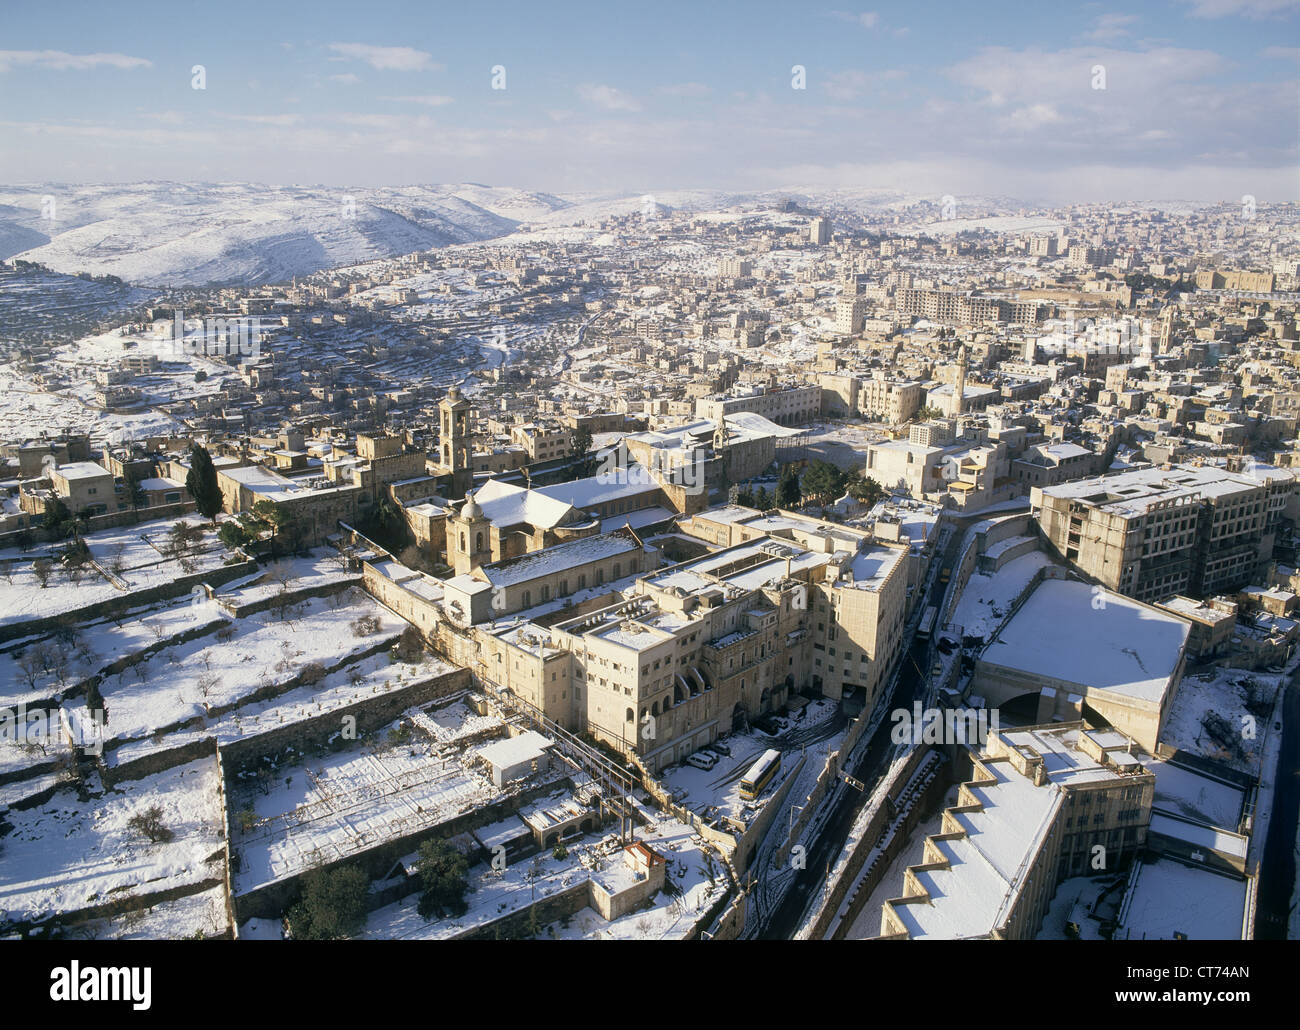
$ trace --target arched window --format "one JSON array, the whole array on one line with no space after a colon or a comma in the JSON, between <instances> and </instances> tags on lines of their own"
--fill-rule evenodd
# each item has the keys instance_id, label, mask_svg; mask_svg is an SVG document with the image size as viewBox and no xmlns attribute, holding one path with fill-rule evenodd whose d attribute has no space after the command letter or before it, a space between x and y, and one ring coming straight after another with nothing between
<instances>
[{"instance_id":1,"label":"arched window","mask_svg":"<svg viewBox=\"0 0 1300 1030\"><path fill-rule=\"evenodd\" d=\"M467 545L467 538L466 534L462 531L460 535L460 548L462 552L466 552L468 550Z\"/></svg>"},{"instance_id":2,"label":"arched window","mask_svg":"<svg viewBox=\"0 0 1300 1030\"><path fill-rule=\"evenodd\" d=\"M626 709L626 721L635 721L635 711L630 707Z\"/></svg>"},{"instance_id":3,"label":"arched window","mask_svg":"<svg viewBox=\"0 0 1300 1030\"><path fill-rule=\"evenodd\" d=\"M483 543L483 535L481 531L476 533L475 541L475 547L476 551L482 551L484 546Z\"/></svg>"}]
</instances>

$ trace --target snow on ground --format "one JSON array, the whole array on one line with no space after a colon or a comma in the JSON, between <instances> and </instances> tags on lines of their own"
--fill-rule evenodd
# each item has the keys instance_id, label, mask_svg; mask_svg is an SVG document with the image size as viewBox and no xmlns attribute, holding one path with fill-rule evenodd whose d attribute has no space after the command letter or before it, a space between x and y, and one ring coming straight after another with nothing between
<instances>
[{"instance_id":1,"label":"snow on ground","mask_svg":"<svg viewBox=\"0 0 1300 1030\"><path fill-rule=\"evenodd\" d=\"M256 820L247 831L237 826L232 843L241 853L241 868L234 878L235 892L239 894L450 819L508 796L508 792L495 787L484 771L471 767L479 749L450 746L413 736L404 744L389 740L385 730L377 742L279 767L259 788L249 781L232 790L231 809L255 812ZM387 729L397 730L399 719Z\"/></svg>"},{"instance_id":2,"label":"snow on ground","mask_svg":"<svg viewBox=\"0 0 1300 1030\"><path fill-rule=\"evenodd\" d=\"M41 587L33 568L33 562L54 552L55 544L28 551L10 547L0 552L0 562L13 561L8 578L0 575L0 625L8 625L33 619L55 616L108 600L120 599L130 592L163 586L188 573L181 559L163 554L170 528L178 521L204 524L201 518L188 516L183 520L161 520L101 531L83 537L94 560L116 577L121 585L115 584L90 565L84 566L77 582L58 564L51 570L46 587ZM201 542L199 551L186 560L194 573L221 568L229 554L211 532ZM113 571L120 564L121 572Z\"/></svg>"},{"instance_id":3,"label":"snow on ground","mask_svg":"<svg viewBox=\"0 0 1300 1030\"><path fill-rule=\"evenodd\" d=\"M271 609L228 622L221 631L168 647L101 683L100 689L108 713L107 740L134 739L236 702L253 691L291 679L313 661L328 668L386 638L395 639L406 624L361 591L353 588L342 597L312 598L299 602L287 619ZM372 615L381 619L379 633L359 637L348 627L360 617ZM228 630L230 639L220 639Z\"/></svg>"},{"instance_id":4,"label":"snow on ground","mask_svg":"<svg viewBox=\"0 0 1300 1030\"><path fill-rule=\"evenodd\" d=\"M1192 940L1241 940L1248 884L1243 880L1234 880L1201 868L1192 869L1166 857L1152 863L1144 863L1139 871L1132 898L1122 926L1116 934L1116 939L1172 939L1175 932L1181 932Z\"/></svg>"},{"instance_id":5,"label":"snow on ground","mask_svg":"<svg viewBox=\"0 0 1300 1030\"><path fill-rule=\"evenodd\" d=\"M827 755L840 743L845 727L833 732L831 722L838 710L835 704L821 697L807 704L804 717L796 722L788 712L783 716L791 727L776 738L755 729L742 733L733 733L721 739L731 750L730 756L722 756L712 770L702 770L683 762L664 770L660 780L680 805L706 818L729 817L748 823L756 818L799 761L802 752L795 745L806 745L808 759L789 797L791 803L803 801L824 766ZM783 750L781 770L755 802L744 801L739 795L740 780L767 749Z\"/></svg>"},{"instance_id":6,"label":"snow on ground","mask_svg":"<svg viewBox=\"0 0 1300 1030\"><path fill-rule=\"evenodd\" d=\"M1162 743L1198 756L1222 762L1230 768L1256 777L1260 772L1260 759L1265 733L1264 721L1268 718L1280 678L1278 674L1212 667L1206 670L1184 675L1172 704L1162 737ZM1252 736L1242 735L1243 719L1248 716L1257 722L1257 732Z\"/></svg>"},{"instance_id":7,"label":"snow on ground","mask_svg":"<svg viewBox=\"0 0 1300 1030\"><path fill-rule=\"evenodd\" d=\"M200 759L124 785L118 790L92 790L88 801L80 801L70 787L39 807L5 814L14 829L4 837L4 858L0 865L0 908L12 919L33 920L118 899L123 895L164 891L222 876L221 852L223 831L217 764L213 759ZM155 804L163 808L162 824L175 834L172 841L153 843L128 825L129 818Z\"/></svg>"},{"instance_id":8,"label":"snow on ground","mask_svg":"<svg viewBox=\"0 0 1300 1030\"><path fill-rule=\"evenodd\" d=\"M962 627L964 635L981 637L986 641L990 639L1010 612L1017 597L1023 592L1039 569L1054 564L1045 553L1035 551L1007 562L996 574L973 573L964 588L949 625Z\"/></svg>"},{"instance_id":9,"label":"snow on ground","mask_svg":"<svg viewBox=\"0 0 1300 1030\"><path fill-rule=\"evenodd\" d=\"M47 392L9 366L0 364L0 439L11 440L34 439L56 427L61 430L89 433L93 442L114 444L152 436L169 436L183 428L177 420L160 412L146 409L138 413L114 414L84 403L72 397Z\"/></svg>"},{"instance_id":10,"label":"snow on ground","mask_svg":"<svg viewBox=\"0 0 1300 1030\"><path fill-rule=\"evenodd\" d=\"M62 936L73 938L122 940L174 940L218 937L229 930L229 919L227 914L223 887L217 886L194 894L188 895L147 908L133 911L108 919L95 919L71 929Z\"/></svg>"},{"instance_id":11,"label":"snow on ground","mask_svg":"<svg viewBox=\"0 0 1300 1030\"><path fill-rule=\"evenodd\" d=\"M371 912L363 937L379 939L443 939L527 907L534 901L579 884L595 876L606 885L621 888L631 884L631 870L625 866L617 836L591 834L566 844L567 856L557 859L549 849L496 870L482 861L469 870L470 892L464 896L470 910L459 918L426 920L417 913L418 894ZM638 828L635 836L669 860L668 876L673 890L664 889L651 899L651 905L608 923L591 908L583 908L572 917L539 927L539 937L561 939L671 939L684 937L726 888L725 873L715 855L704 850L702 839L691 828L671 818L656 816L652 826Z\"/></svg>"}]
</instances>

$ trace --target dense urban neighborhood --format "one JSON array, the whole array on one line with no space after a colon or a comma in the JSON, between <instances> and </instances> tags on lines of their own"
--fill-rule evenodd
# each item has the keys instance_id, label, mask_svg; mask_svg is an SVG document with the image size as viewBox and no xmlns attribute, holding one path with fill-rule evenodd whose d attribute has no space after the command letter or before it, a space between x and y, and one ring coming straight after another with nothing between
<instances>
[{"instance_id":1,"label":"dense urban neighborhood","mask_svg":"<svg viewBox=\"0 0 1300 1030\"><path fill-rule=\"evenodd\" d=\"M1294 205L1029 208L991 199L942 204L866 194L606 198L595 202L477 189L500 234L248 286L134 285L109 272L69 274L22 255L4 262L0 652L6 732L0 745L0 930L19 938L808 938L1282 938L1295 928L1295 713L1286 711L1300 633L1296 521L1300 514L1300 212Z\"/></svg>"}]
</instances>

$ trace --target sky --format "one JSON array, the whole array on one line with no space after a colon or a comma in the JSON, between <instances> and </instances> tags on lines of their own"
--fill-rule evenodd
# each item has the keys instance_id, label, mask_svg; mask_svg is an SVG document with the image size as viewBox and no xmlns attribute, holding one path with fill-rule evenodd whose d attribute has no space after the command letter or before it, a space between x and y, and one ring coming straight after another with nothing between
<instances>
[{"instance_id":1,"label":"sky","mask_svg":"<svg viewBox=\"0 0 1300 1030\"><path fill-rule=\"evenodd\" d=\"M1160 0L1156 2L1043 4L1012 0L951 3L737 2L459 2L138 2L125 5L0 0L0 184L164 181L373 186L473 182L557 193L687 189L894 188L914 193L1009 197L1047 203L1153 199L1289 201L1300 199L1300 0Z\"/></svg>"}]
</instances>

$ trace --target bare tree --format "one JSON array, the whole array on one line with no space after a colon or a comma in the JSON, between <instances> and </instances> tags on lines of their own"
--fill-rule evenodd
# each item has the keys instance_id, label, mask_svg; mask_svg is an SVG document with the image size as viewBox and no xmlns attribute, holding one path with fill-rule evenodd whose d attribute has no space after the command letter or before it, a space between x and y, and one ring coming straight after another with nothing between
<instances>
[{"instance_id":1,"label":"bare tree","mask_svg":"<svg viewBox=\"0 0 1300 1030\"><path fill-rule=\"evenodd\" d=\"M41 588L46 588L51 574L53 570L53 563L47 558L42 557L35 560L32 566L33 572Z\"/></svg>"}]
</instances>

